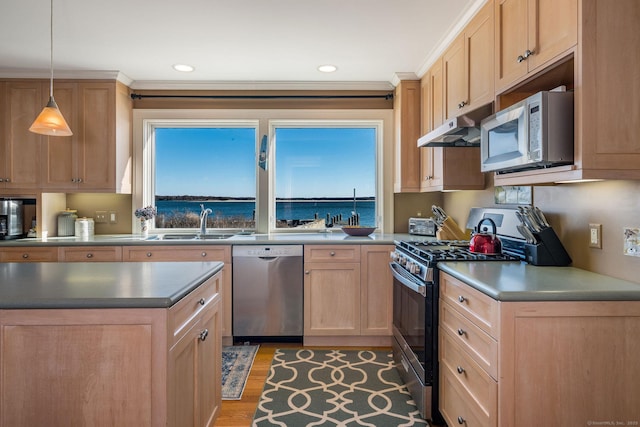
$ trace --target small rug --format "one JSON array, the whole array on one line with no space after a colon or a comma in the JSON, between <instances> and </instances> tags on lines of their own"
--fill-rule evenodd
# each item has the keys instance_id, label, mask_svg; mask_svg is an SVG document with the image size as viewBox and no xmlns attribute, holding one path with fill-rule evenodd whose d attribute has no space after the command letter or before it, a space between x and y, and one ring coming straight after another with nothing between
<instances>
[{"instance_id":1,"label":"small rug","mask_svg":"<svg viewBox=\"0 0 640 427\"><path fill-rule=\"evenodd\" d=\"M391 351L321 350L312 349L277 349L255 413L252 426L359 426L384 427L399 426L427 426L427 422L421 418L413 400L395 368Z\"/></svg>"},{"instance_id":2,"label":"small rug","mask_svg":"<svg viewBox=\"0 0 640 427\"><path fill-rule=\"evenodd\" d=\"M222 350L222 400L240 400L248 377L256 354L259 346L255 345L246 345L242 346L224 346Z\"/></svg>"}]
</instances>

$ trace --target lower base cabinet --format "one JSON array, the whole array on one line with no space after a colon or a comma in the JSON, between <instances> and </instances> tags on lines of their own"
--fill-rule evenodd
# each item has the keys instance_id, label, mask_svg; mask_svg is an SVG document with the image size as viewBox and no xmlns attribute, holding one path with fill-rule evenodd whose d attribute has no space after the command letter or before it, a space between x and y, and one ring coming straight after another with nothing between
<instances>
[{"instance_id":1,"label":"lower base cabinet","mask_svg":"<svg viewBox=\"0 0 640 427\"><path fill-rule=\"evenodd\" d=\"M220 295L221 277L219 272L169 309L158 308L142 309L90 309L0 310L0 370L0 427L60 426L212 427L221 406L221 299Z\"/></svg>"}]
</instances>

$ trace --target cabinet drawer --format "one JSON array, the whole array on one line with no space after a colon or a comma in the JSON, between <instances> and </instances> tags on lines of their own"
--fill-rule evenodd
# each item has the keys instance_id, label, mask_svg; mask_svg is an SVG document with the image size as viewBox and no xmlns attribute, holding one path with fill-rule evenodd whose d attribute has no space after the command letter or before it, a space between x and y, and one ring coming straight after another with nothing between
<instances>
[{"instance_id":1,"label":"cabinet drawer","mask_svg":"<svg viewBox=\"0 0 640 427\"><path fill-rule=\"evenodd\" d=\"M56 248L43 248L26 247L22 248L3 248L0 252L0 260L3 262L54 262L58 260L58 252Z\"/></svg>"},{"instance_id":2,"label":"cabinet drawer","mask_svg":"<svg viewBox=\"0 0 640 427\"><path fill-rule=\"evenodd\" d=\"M458 343L471 357L476 362L495 379L497 379L497 341L457 311L447 303L441 299L440 302L440 325L443 332L449 334L454 342Z\"/></svg>"},{"instance_id":3,"label":"cabinet drawer","mask_svg":"<svg viewBox=\"0 0 640 427\"><path fill-rule=\"evenodd\" d=\"M457 279L445 273L441 273L440 279L440 297L446 301L490 335L495 338L499 335L498 331L499 305L497 301Z\"/></svg>"},{"instance_id":4,"label":"cabinet drawer","mask_svg":"<svg viewBox=\"0 0 640 427\"><path fill-rule=\"evenodd\" d=\"M221 275L219 272L190 293L177 303L170 308L168 312L168 339L169 347L171 347L197 322L198 316L201 312L213 306L220 297Z\"/></svg>"},{"instance_id":5,"label":"cabinet drawer","mask_svg":"<svg viewBox=\"0 0 640 427\"><path fill-rule=\"evenodd\" d=\"M226 255L231 249L212 246L201 245L203 246L171 246L123 247L123 261L154 261L158 262L167 261L221 261L226 263L230 262L230 255Z\"/></svg>"},{"instance_id":6,"label":"cabinet drawer","mask_svg":"<svg viewBox=\"0 0 640 427\"><path fill-rule=\"evenodd\" d=\"M497 417L490 417L478 406L471 395L467 392L463 388L452 373L445 369L441 369L440 374L440 410L449 426L453 426L462 425L466 427L497 427Z\"/></svg>"},{"instance_id":7,"label":"cabinet drawer","mask_svg":"<svg viewBox=\"0 0 640 427\"><path fill-rule=\"evenodd\" d=\"M122 261L122 247L109 247L97 246L95 247L63 247L59 248L58 257L59 261L74 262L107 262Z\"/></svg>"},{"instance_id":8,"label":"cabinet drawer","mask_svg":"<svg viewBox=\"0 0 640 427\"><path fill-rule=\"evenodd\" d=\"M478 405L484 415L489 418L495 418L497 413L497 382L456 343L449 334L445 333L441 328L439 339L440 363L440 369L451 375Z\"/></svg>"},{"instance_id":9,"label":"cabinet drawer","mask_svg":"<svg viewBox=\"0 0 640 427\"><path fill-rule=\"evenodd\" d=\"M304 258L305 262L360 262L360 245L354 245L328 246L322 245L304 245Z\"/></svg>"}]
</instances>

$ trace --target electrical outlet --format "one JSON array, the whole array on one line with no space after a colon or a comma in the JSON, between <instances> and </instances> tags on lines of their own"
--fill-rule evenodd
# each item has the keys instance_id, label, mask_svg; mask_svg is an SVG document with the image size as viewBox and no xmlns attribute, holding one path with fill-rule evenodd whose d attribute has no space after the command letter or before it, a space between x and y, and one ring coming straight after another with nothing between
<instances>
[{"instance_id":1,"label":"electrical outlet","mask_svg":"<svg viewBox=\"0 0 640 427\"><path fill-rule=\"evenodd\" d=\"M107 212L105 211L96 211L95 214L95 223L106 223L107 221Z\"/></svg>"},{"instance_id":2,"label":"electrical outlet","mask_svg":"<svg viewBox=\"0 0 640 427\"><path fill-rule=\"evenodd\" d=\"M109 223L113 224L117 223L117 212L115 211L109 211Z\"/></svg>"},{"instance_id":3,"label":"electrical outlet","mask_svg":"<svg viewBox=\"0 0 640 427\"><path fill-rule=\"evenodd\" d=\"M601 233L602 233L602 224L589 224L590 238L589 243L589 247L602 249L602 243L601 241L602 237Z\"/></svg>"}]
</instances>

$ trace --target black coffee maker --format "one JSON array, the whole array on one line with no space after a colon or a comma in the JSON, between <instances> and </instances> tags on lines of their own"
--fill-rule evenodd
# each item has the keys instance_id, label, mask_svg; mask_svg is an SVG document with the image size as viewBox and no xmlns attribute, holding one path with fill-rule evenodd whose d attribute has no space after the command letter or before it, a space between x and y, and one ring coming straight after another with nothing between
<instances>
[{"instance_id":1,"label":"black coffee maker","mask_svg":"<svg viewBox=\"0 0 640 427\"><path fill-rule=\"evenodd\" d=\"M20 200L4 199L0 199L0 239L4 240L21 238L25 236L23 228L23 202Z\"/></svg>"}]
</instances>

